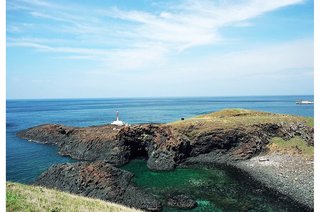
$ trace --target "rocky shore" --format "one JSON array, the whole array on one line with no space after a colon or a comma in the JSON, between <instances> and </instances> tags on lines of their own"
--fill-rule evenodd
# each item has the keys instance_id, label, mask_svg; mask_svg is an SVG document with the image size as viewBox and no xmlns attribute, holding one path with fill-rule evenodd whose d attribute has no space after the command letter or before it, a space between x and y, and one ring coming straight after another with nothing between
<instances>
[{"instance_id":1,"label":"rocky shore","mask_svg":"<svg viewBox=\"0 0 320 212\"><path fill-rule=\"evenodd\" d=\"M242 161L235 164L235 166L247 172L256 179L261 182L266 186L288 196L296 200L300 203L309 207L310 208L314 208L314 167L313 160L308 160L295 155L284 154L280 153L269 153L271 154L255 157L250 159L246 161Z\"/></svg>"},{"instance_id":2,"label":"rocky shore","mask_svg":"<svg viewBox=\"0 0 320 212\"><path fill-rule=\"evenodd\" d=\"M233 161L228 160L228 157L222 156L218 156L219 154L223 155L223 153L214 151L209 153L200 155L195 157L188 158L181 166L187 166L199 164L226 165L237 168L247 173L256 180L272 190L289 197L298 203L305 206L307 211L311 211L314 206L314 166L313 159L305 158L300 155L296 155L272 152L265 154L263 153L247 160Z\"/></svg>"},{"instance_id":3,"label":"rocky shore","mask_svg":"<svg viewBox=\"0 0 320 212\"><path fill-rule=\"evenodd\" d=\"M87 162L69 163L54 165L44 172L35 183L35 185L39 185L60 190L88 197L92 197L108 201L119 203L127 206L150 211L159 211L161 208L161 203L155 198L131 184L131 181L133 174L129 172L119 169L111 165L104 161L96 161L91 163Z\"/></svg>"},{"instance_id":4,"label":"rocky shore","mask_svg":"<svg viewBox=\"0 0 320 212\"><path fill-rule=\"evenodd\" d=\"M283 193L312 208L313 180L309 175L302 172L303 177L291 171L295 170L294 162L290 163L282 162L284 179L276 177L280 172L273 166L265 167L263 163L255 162L261 155L266 153L272 138L278 137L288 141L292 138L298 136L307 146L313 146L313 128L310 124L308 119L294 116L245 110L235 109L233 110L225 110L168 124L147 124L118 127L111 125L95 126L82 128L51 124L38 126L19 132L17 136L36 142L50 144L58 146L60 154L67 155L79 160L92 161L103 160L109 170L101 169L102 173L107 174L111 169L111 165L118 167L127 163L132 159L140 157L146 158L149 169L160 171L174 169L177 165L185 163L212 163L233 164L251 174L266 185L271 185ZM65 178L56 181L52 184L60 189L84 195L94 194L95 198L100 196L93 191L99 188L93 184L89 190L79 191L72 184L83 168L84 164L79 164L80 168L57 167L51 168L48 172L60 173L62 168ZM49 174L45 174L36 182L41 185L50 186L47 181L52 181ZM159 208L157 203L150 200L143 209L149 208ZM298 182L290 182L296 178L300 180L309 181L305 186L300 186ZM107 200L119 202L122 197L110 195ZM307 199L293 193L300 192L301 188L308 195ZM70 178L65 174L74 169L79 170L73 173L74 177ZM70 179L70 185L61 185L66 179ZM269 161L277 162L276 156L270 156ZM111 182L118 183L115 178L110 178ZM130 185L129 177L127 177L126 185ZM98 182L104 184L108 187L108 182ZM281 188L279 182L285 182ZM118 186L125 187L121 182ZM123 201L123 204L131 205ZM88 180L93 176L89 175ZM300 162L304 164L309 162ZM263 175L266 177L258 177Z\"/></svg>"}]
</instances>

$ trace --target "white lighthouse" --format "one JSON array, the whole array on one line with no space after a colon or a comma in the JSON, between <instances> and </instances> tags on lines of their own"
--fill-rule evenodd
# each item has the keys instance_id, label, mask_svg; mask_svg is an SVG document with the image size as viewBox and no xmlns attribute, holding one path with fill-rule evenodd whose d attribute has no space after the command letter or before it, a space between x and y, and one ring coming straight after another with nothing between
<instances>
[{"instance_id":1,"label":"white lighthouse","mask_svg":"<svg viewBox=\"0 0 320 212\"><path fill-rule=\"evenodd\" d=\"M119 120L118 110L116 113L116 121L114 121L110 124L114 125L121 126L125 125L125 123Z\"/></svg>"}]
</instances>

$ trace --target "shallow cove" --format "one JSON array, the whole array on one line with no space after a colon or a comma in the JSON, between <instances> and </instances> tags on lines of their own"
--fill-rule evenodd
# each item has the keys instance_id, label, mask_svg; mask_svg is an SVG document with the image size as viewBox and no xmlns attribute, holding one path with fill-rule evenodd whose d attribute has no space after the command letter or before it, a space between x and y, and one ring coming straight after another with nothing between
<instances>
[{"instance_id":1,"label":"shallow cove","mask_svg":"<svg viewBox=\"0 0 320 212\"><path fill-rule=\"evenodd\" d=\"M308 209L298 205L285 196L277 194L267 189L252 179L246 174L234 168L221 166L210 166L206 165L200 166L190 166L186 168L177 167L174 171L164 172L153 172L148 169L144 160L133 160L129 163L121 168L135 174L133 181L138 187L142 188L162 201L164 206L163 211L187 211L168 207L166 205L166 197L171 194L185 194L196 200L198 206L190 211L306 211Z\"/></svg>"}]
</instances>

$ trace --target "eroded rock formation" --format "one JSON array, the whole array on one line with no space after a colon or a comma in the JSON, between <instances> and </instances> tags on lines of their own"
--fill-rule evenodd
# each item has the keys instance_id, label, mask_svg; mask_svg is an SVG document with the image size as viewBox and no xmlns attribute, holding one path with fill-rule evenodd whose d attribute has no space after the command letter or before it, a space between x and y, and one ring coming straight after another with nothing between
<instances>
[{"instance_id":1,"label":"eroded rock formation","mask_svg":"<svg viewBox=\"0 0 320 212\"><path fill-rule=\"evenodd\" d=\"M133 174L129 172L119 169L111 165L104 161L97 161L92 163L88 162L68 163L56 165L51 167L39 177L35 184L68 192L84 196L91 197L123 204L132 207L150 211L159 211L161 208L161 203L151 195L144 192L130 183L133 176Z\"/></svg>"},{"instance_id":2,"label":"eroded rock formation","mask_svg":"<svg viewBox=\"0 0 320 212\"><path fill-rule=\"evenodd\" d=\"M178 164L184 161L186 158L193 157L213 151L223 153L223 158L231 161L248 159L264 150L271 137L277 136L286 139L292 138L294 136L301 136L309 145L313 145L313 128L308 127L301 123L267 123L263 124L257 124L250 126L239 126L231 128L214 128L207 130L192 134L195 130L196 126L190 126L186 129L181 129L167 125L149 124L119 127L109 125L88 127L84 128L59 125L42 125L19 132L17 136L33 141L50 144L58 145L60 154L64 155L68 155L76 159L89 161L104 160L116 166L120 166L130 161L130 159L141 157L147 159L147 164L150 169L155 170L172 170ZM219 160L219 154L217 154L216 160Z\"/></svg>"}]
</instances>

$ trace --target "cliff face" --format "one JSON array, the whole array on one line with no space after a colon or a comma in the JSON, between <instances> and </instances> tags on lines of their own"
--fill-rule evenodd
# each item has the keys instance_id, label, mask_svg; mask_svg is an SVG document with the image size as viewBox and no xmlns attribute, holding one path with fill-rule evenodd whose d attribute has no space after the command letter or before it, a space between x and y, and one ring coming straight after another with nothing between
<instances>
[{"instance_id":1,"label":"cliff face","mask_svg":"<svg viewBox=\"0 0 320 212\"><path fill-rule=\"evenodd\" d=\"M301 136L309 145L313 145L313 128L306 125L306 120L300 117L243 110L226 110L173 123L167 124L148 124L118 127L111 125L95 126L82 128L48 124L42 125L19 132L18 136L22 138L43 143L58 145L61 155L68 155L76 159L89 161L104 160L116 166L120 166L126 163L131 159L139 157L144 157L147 161L148 167L153 170L170 170L187 158L196 156L214 151L216 153L214 160L218 161L221 159L230 161L243 160L250 158L264 150L272 137L280 137L287 140L295 136Z\"/></svg>"},{"instance_id":2,"label":"cliff face","mask_svg":"<svg viewBox=\"0 0 320 212\"><path fill-rule=\"evenodd\" d=\"M115 165L121 165L128 161L127 151L121 143L115 142L119 129L119 128L110 125L100 126L94 126L85 128L75 127L71 127L53 124L47 124L35 127L19 132L17 135L22 138L36 142L55 145L59 147L59 153L63 155L67 155L75 159L91 161L100 160L106 160Z\"/></svg>"},{"instance_id":3,"label":"cliff face","mask_svg":"<svg viewBox=\"0 0 320 212\"><path fill-rule=\"evenodd\" d=\"M150 169L157 170L169 170L173 169L178 162L187 157L190 151L190 142L187 140L181 139L180 135L175 134L175 133L170 126L160 125L154 125L151 124L147 125L140 125L129 127L125 127L120 130L118 134L118 139L119 143L123 143L129 150L130 158L143 157L147 158L147 164Z\"/></svg>"}]
</instances>

